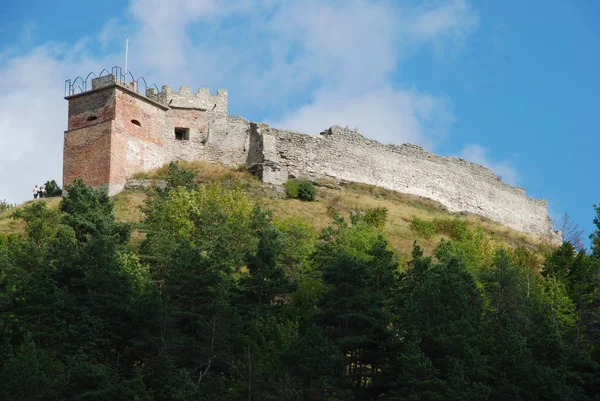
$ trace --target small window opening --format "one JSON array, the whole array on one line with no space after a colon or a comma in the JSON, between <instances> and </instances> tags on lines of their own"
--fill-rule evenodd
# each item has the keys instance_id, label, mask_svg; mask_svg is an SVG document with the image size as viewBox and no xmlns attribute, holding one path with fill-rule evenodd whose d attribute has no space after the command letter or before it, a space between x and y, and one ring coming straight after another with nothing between
<instances>
[{"instance_id":1,"label":"small window opening","mask_svg":"<svg viewBox=\"0 0 600 401\"><path fill-rule=\"evenodd\" d=\"M85 120L90 121L98 120L97 119L98 117L96 116L90 116Z\"/></svg>"},{"instance_id":2,"label":"small window opening","mask_svg":"<svg viewBox=\"0 0 600 401\"><path fill-rule=\"evenodd\" d=\"M189 128L175 128L175 136L176 140L189 140Z\"/></svg>"},{"instance_id":3,"label":"small window opening","mask_svg":"<svg viewBox=\"0 0 600 401\"><path fill-rule=\"evenodd\" d=\"M137 126L141 127L141 123L137 120L136 119L132 119L131 122L133 124Z\"/></svg>"}]
</instances>

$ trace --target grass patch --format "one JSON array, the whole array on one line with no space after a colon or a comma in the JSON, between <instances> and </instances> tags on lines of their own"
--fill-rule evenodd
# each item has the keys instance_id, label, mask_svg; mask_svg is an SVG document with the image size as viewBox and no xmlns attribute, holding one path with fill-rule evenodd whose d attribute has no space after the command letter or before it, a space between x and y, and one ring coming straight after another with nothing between
<instances>
[{"instance_id":1,"label":"grass patch","mask_svg":"<svg viewBox=\"0 0 600 401\"><path fill-rule=\"evenodd\" d=\"M243 187L253 187L260 186L260 181L246 170L238 168L233 168L217 164L200 161L179 161L178 166L182 169L192 171L196 176L195 181L208 183L211 182L223 182L236 183ZM158 169L148 172L139 172L133 175L133 179L166 179L168 174L169 162Z\"/></svg>"},{"instance_id":2,"label":"grass patch","mask_svg":"<svg viewBox=\"0 0 600 401\"><path fill-rule=\"evenodd\" d=\"M61 197L52 197L48 198L44 198L28 201L22 204L0 213L0 233L11 234L20 233L24 231L25 226L24 222L19 219L12 219L11 216L17 211L35 202L42 202L46 203L49 209L58 210L61 199Z\"/></svg>"},{"instance_id":3,"label":"grass patch","mask_svg":"<svg viewBox=\"0 0 600 401\"><path fill-rule=\"evenodd\" d=\"M147 194L144 192L129 190L120 193L114 197L114 209L116 220L123 222L141 222L145 217L144 213L141 211L141 207L147 198Z\"/></svg>"}]
</instances>

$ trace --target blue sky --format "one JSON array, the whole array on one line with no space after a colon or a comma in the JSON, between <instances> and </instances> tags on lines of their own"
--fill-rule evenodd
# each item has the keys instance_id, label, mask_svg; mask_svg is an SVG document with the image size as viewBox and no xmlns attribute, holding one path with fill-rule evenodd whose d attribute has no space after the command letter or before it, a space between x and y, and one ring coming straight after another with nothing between
<instances>
[{"instance_id":1,"label":"blue sky","mask_svg":"<svg viewBox=\"0 0 600 401\"><path fill-rule=\"evenodd\" d=\"M436 153L462 157L488 166L508 182L524 187L530 197L548 199L551 216L559 220L565 211L589 233L593 230L593 203L600 203L600 192L595 184L600 96L600 6L597 1L443 1L295 0L243 0L105 1L101 3L70 0L5 0L0 11L0 82L4 98L0 99L0 198L14 203L29 199L32 185L54 178L60 180L62 168L62 136L66 126L66 102L62 98L65 79L124 63L124 37L130 40L130 70L160 85L224 88L229 90L230 113L287 128L315 134L335 123L359 128L366 136L388 143L417 143Z\"/></svg>"}]
</instances>

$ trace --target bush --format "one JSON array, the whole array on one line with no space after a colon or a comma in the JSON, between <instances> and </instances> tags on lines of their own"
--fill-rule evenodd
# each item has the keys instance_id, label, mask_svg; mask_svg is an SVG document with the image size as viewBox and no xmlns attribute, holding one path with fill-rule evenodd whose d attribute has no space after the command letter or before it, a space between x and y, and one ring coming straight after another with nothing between
<instances>
[{"instance_id":1,"label":"bush","mask_svg":"<svg viewBox=\"0 0 600 401\"><path fill-rule=\"evenodd\" d=\"M55 180L49 180L51 181L47 181L44 185L46 191L45 196L46 197L57 197L62 195L62 189L60 188Z\"/></svg>"},{"instance_id":2,"label":"bush","mask_svg":"<svg viewBox=\"0 0 600 401\"><path fill-rule=\"evenodd\" d=\"M383 229L386 221L388 209L384 207L378 207L376 208L372 208L366 210L363 216L363 221L369 225L378 229L381 230Z\"/></svg>"},{"instance_id":3,"label":"bush","mask_svg":"<svg viewBox=\"0 0 600 401\"><path fill-rule=\"evenodd\" d=\"M456 218L452 219L434 219L433 223L436 229L436 233L437 233L449 236L452 240L460 240L464 239L467 235L469 231L469 222L465 220Z\"/></svg>"},{"instance_id":4,"label":"bush","mask_svg":"<svg viewBox=\"0 0 600 401\"><path fill-rule=\"evenodd\" d=\"M410 228L416 236L419 236L428 239L432 237L436 232L436 225L433 223L435 222L423 220L417 217L414 217L411 223Z\"/></svg>"},{"instance_id":5,"label":"bush","mask_svg":"<svg viewBox=\"0 0 600 401\"><path fill-rule=\"evenodd\" d=\"M385 225L388 210L384 207L379 207L375 208L370 208L366 210L353 213L351 211L351 221L353 225L355 225L362 222L380 231L382 231Z\"/></svg>"},{"instance_id":6,"label":"bush","mask_svg":"<svg viewBox=\"0 0 600 401\"><path fill-rule=\"evenodd\" d=\"M288 179L283 185L285 190L288 197L294 199L298 198L298 181L294 179Z\"/></svg>"},{"instance_id":7,"label":"bush","mask_svg":"<svg viewBox=\"0 0 600 401\"><path fill-rule=\"evenodd\" d=\"M298 199L307 201L311 201L315 200L316 196L317 190L313 183L309 181L305 180L301 180L298 184Z\"/></svg>"},{"instance_id":8,"label":"bush","mask_svg":"<svg viewBox=\"0 0 600 401\"><path fill-rule=\"evenodd\" d=\"M285 190L288 197L305 201L314 201L316 197L317 190L315 186L312 182L308 180L304 180L288 179L284 185Z\"/></svg>"},{"instance_id":9,"label":"bush","mask_svg":"<svg viewBox=\"0 0 600 401\"><path fill-rule=\"evenodd\" d=\"M194 172L190 170L180 167L179 162L171 162L168 166L167 174L166 178L167 184L167 188L175 188L179 187L192 188L195 184L194 180L196 176Z\"/></svg>"}]
</instances>

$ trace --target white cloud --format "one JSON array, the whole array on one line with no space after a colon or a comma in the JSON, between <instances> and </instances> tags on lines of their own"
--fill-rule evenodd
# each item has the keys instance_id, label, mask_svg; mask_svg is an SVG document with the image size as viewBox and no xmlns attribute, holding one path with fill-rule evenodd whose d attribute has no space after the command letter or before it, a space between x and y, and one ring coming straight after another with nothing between
<instances>
[{"instance_id":1,"label":"white cloud","mask_svg":"<svg viewBox=\"0 0 600 401\"><path fill-rule=\"evenodd\" d=\"M489 150L481 145L471 144L465 146L457 156L482 165L490 169L499 176L502 177L502 180L513 185L518 185L518 174L511 162L507 160L497 161L492 160L488 154Z\"/></svg>"},{"instance_id":2,"label":"white cloud","mask_svg":"<svg viewBox=\"0 0 600 401\"><path fill-rule=\"evenodd\" d=\"M453 122L454 118L445 99L422 93L412 89L394 90L388 86L380 89L343 96L339 92L319 91L313 102L298 109L272 124L278 126L283 126L296 131L316 134L333 125L347 125L351 128L358 128L364 135L384 143L412 143L432 148L445 135L447 127Z\"/></svg>"},{"instance_id":3,"label":"white cloud","mask_svg":"<svg viewBox=\"0 0 600 401\"><path fill-rule=\"evenodd\" d=\"M453 53L456 49L460 49L468 35L478 26L479 20L478 16L471 8L466 0L455 0L441 4L438 3L433 6L427 3L421 8L417 10L411 29L414 33L414 35L424 41L431 41L437 54L441 56Z\"/></svg>"},{"instance_id":4,"label":"white cloud","mask_svg":"<svg viewBox=\"0 0 600 401\"><path fill-rule=\"evenodd\" d=\"M66 77L72 77L81 70L97 70L102 64L100 60L93 60L87 57L84 44L79 42L71 48L51 43L34 49L29 54L10 59L0 67L0 85L3 89L4 94L0 101L0 200L5 199L12 203L19 202L29 198L34 184L43 184L46 180L55 179L60 183L62 176L62 154L63 132L66 128L67 104L62 98L64 91L64 81Z\"/></svg>"},{"instance_id":5,"label":"white cloud","mask_svg":"<svg viewBox=\"0 0 600 401\"><path fill-rule=\"evenodd\" d=\"M398 82L401 62L422 46L431 45L450 53L461 44L477 24L477 16L464 0L452 0L411 8L400 8L394 1L346 0L316 1L233 0L226 2L211 0L177 0L173 2L132 0L126 14L112 17L100 32L90 32L89 38L79 38L73 45L45 43L26 54L17 55L15 49L0 49L0 82L4 95L0 103L0 144L3 154L0 160L0 199L18 202L28 198L31 186L48 179L60 179L62 172L62 138L67 118L66 102L62 100L64 79L119 64L124 53L93 56L90 49L103 52L120 45L124 35L130 38L130 69L160 84L223 87L230 89L230 99L256 110L269 110L268 119L281 127L316 133L334 124L356 126L367 136L386 142L411 142L434 148L454 121L450 101L442 95L423 92L405 82Z\"/></svg>"},{"instance_id":6,"label":"white cloud","mask_svg":"<svg viewBox=\"0 0 600 401\"><path fill-rule=\"evenodd\" d=\"M391 3L380 2L376 4L360 0L352 0L337 8L340 3L304 2L302 6L292 7L276 17L274 24L283 36L283 40L301 43L303 51L294 63L302 71L312 71L324 84L314 92L312 102L275 120L273 124L308 132L318 132L333 124L357 126L369 137L385 142L399 143L410 142L434 149L454 121L449 101L445 97L421 92L414 88L392 87L390 76L398 67L399 62L416 46L449 38L462 39L477 23L477 18L464 1L458 0L431 7L408 10L392 7Z\"/></svg>"}]
</instances>

